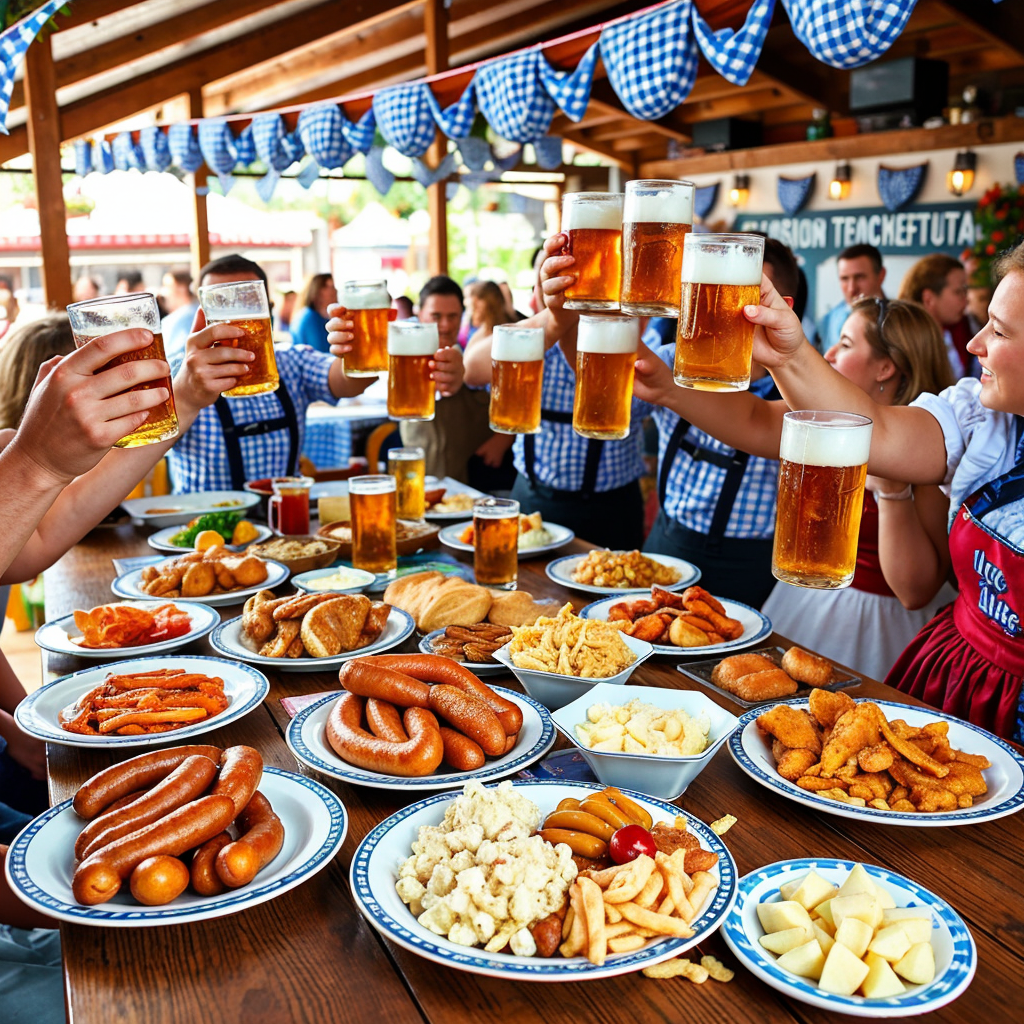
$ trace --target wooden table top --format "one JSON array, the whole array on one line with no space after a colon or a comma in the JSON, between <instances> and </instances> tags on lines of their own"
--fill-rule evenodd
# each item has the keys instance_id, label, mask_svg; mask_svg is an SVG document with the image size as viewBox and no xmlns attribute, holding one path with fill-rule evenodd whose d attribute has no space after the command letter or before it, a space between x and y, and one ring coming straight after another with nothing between
<instances>
[{"instance_id":1,"label":"wooden table top","mask_svg":"<svg viewBox=\"0 0 1024 1024\"><path fill-rule=\"evenodd\" d=\"M718 934L700 946L737 969L732 984L653 980L636 973L605 980L548 984L511 983L436 965L382 939L354 907L347 876L355 848L373 826L420 795L361 788L314 776L338 794L351 817L345 846L328 867L286 894L243 912L210 921L136 930L62 924L68 1013L75 1024L97 1024L111 1020L165 1024L188 1021L248 1024L353 1020L577 1024L588 1019L612 1024L693 1019L734 1022L827 1022L837 1015L785 998L738 965ZM947 900L969 924L978 947L978 973L965 995L929 1016L938 1021L967 1022L1012 1020L1024 999L1024 818L1017 816L955 828L887 827L815 812L762 787L741 772L724 746L679 802L708 823L729 812L739 819L725 837L741 875L776 860L817 856L869 861L904 874ZM47 619L111 600L112 558L149 553L144 531L128 526L93 532L46 573ZM268 764L314 775L293 759L282 736L289 720L280 698L336 688L336 674L267 673L272 685L266 703L241 720L206 735L204 743L254 745ZM52 802L68 799L88 776L120 758L110 753L50 744L48 750ZM520 589L584 605L588 599L556 585L544 575L545 558L520 562ZM697 687L675 670L675 659L651 659L638 669L630 682L682 688ZM914 703L909 697L867 680L850 693ZM83 660L44 654L50 678L83 668ZM743 711L725 697L703 690L734 714ZM211 653L204 639L184 650L193 653ZM577 542L559 555L590 547ZM512 676L496 680L502 685L517 686ZM241 608L229 607L224 617L238 615Z\"/></svg>"}]
</instances>

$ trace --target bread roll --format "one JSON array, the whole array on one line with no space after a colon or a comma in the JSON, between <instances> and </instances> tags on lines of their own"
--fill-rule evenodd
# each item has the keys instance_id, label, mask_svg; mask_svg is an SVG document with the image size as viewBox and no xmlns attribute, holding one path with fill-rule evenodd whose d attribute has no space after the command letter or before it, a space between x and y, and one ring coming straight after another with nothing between
<instances>
[{"instance_id":1,"label":"bread roll","mask_svg":"<svg viewBox=\"0 0 1024 1024\"><path fill-rule=\"evenodd\" d=\"M749 701L757 701L772 700L791 695L796 692L798 685L788 674L781 669L773 666L769 669L755 672L717 684L742 700Z\"/></svg>"},{"instance_id":2,"label":"bread roll","mask_svg":"<svg viewBox=\"0 0 1024 1024\"><path fill-rule=\"evenodd\" d=\"M427 598L417 621L417 626L423 633L451 625L465 626L481 622L486 618L492 603L492 593L485 588L469 583L459 577L448 577L435 586Z\"/></svg>"},{"instance_id":3,"label":"bread roll","mask_svg":"<svg viewBox=\"0 0 1024 1024\"><path fill-rule=\"evenodd\" d=\"M725 689L729 689L729 684L748 674L770 670L778 668L772 660L762 655L754 653L746 653L725 658L712 670L711 679L712 683Z\"/></svg>"},{"instance_id":4,"label":"bread roll","mask_svg":"<svg viewBox=\"0 0 1024 1024\"><path fill-rule=\"evenodd\" d=\"M507 626L520 626L533 625L540 616L556 616L559 606L557 601L535 601L530 593L523 591L508 591L496 592L492 591L492 604L486 619L493 624Z\"/></svg>"},{"instance_id":5,"label":"bread roll","mask_svg":"<svg viewBox=\"0 0 1024 1024\"><path fill-rule=\"evenodd\" d=\"M816 687L827 686L833 679L833 666L829 661L819 656L794 646L785 653L782 660L782 668L794 679L809 686Z\"/></svg>"}]
</instances>

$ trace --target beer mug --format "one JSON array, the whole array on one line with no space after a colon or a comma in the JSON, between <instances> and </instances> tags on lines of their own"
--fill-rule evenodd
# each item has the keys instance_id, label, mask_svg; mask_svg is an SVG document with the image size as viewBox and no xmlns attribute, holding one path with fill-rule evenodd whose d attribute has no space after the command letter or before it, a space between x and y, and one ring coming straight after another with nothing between
<instances>
[{"instance_id":1,"label":"beer mug","mask_svg":"<svg viewBox=\"0 0 1024 1024\"><path fill-rule=\"evenodd\" d=\"M474 550L474 573L478 584L514 590L517 584L519 522L519 504L517 500L487 497L476 500L473 506Z\"/></svg>"},{"instance_id":2,"label":"beer mug","mask_svg":"<svg viewBox=\"0 0 1024 1024\"><path fill-rule=\"evenodd\" d=\"M635 361L639 338L639 319L622 315L592 316L580 316L577 339L577 360L573 416L573 430L585 437L606 440L624 439L629 433Z\"/></svg>"},{"instance_id":3,"label":"beer mug","mask_svg":"<svg viewBox=\"0 0 1024 1024\"><path fill-rule=\"evenodd\" d=\"M165 359L159 309L154 295L150 293L132 293L124 295L97 298L68 306L67 310L76 348L80 348L91 340L124 330L142 328L153 333L153 342L148 347L115 357L97 372L134 360L151 359ZM166 386L169 393L166 401L151 409L144 423L115 443L114 447L131 448L160 442L178 436L178 427L170 374L164 377L135 385L128 390L134 391Z\"/></svg>"},{"instance_id":4,"label":"beer mug","mask_svg":"<svg viewBox=\"0 0 1024 1024\"><path fill-rule=\"evenodd\" d=\"M491 345L492 373L489 418L491 431L513 434L537 433L540 429L541 403L544 357L544 328L507 324L494 326Z\"/></svg>"},{"instance_id":5,"label":"beer mug","mask_svg":"<svg viewBox=\"0 0 1024 1024\"><path fill-rule=\"evenodd\" d=\"M745 234L689 234L685 237L682 266L680 311L673 378L678 385L696 390L719 391L745 390L749 387L754 326L743 314L744 306L759 304L764 244L763 236Z\"/></svg>"},{"instance_id":6,"label":"beer mug","mask_svg":"<svg viewBox=\"0 0 1024 1024\"><path fill-rule=\"evenodd\" d=\"M217 342L219 346L243 348L253 353L256 358L248 366L248 372L242 376L243 383L223 393L226 397L245 397L275 391L280 384L275 356L269 307L265 286L261 280L249 280L200 287L197 293L208 325L226 323L245 332L245 336Z\"/></svg>"},{"instance_id":7,"label":"beer mug","mask_svg":"<svg viewBox=\"0 0 1024 1024\"><path fill-rule=\"evenodd\" d=\"M621 310L632 315L678 317L681 299L681 274L684 239L691 230L694 188L691 182L668 180L633 180L626 183L622 233L622 271Z\"/></svg>"},{"instance_id":8,"label":"beer mug","mask_svg":"<svg viewBox=\"0 0 1024 1024\"><path fill-rule=\"evenodd\" d=\"M339 295L339 301L348 311L347 318L354 322L353 350L343 357L344 372L348 377L375 376L388 371L388 325L391 302L385 280L356 281L343 282Z\"/></svg>"},{"instance_id":9,"label":"beer mug","mask_svg":"<svg viewBox=\"0 0 1024 1024\"><path fill-rule=\"evenodd\" d=\"M421 447L390 448L387 455L388 473L395 477L397 493L397 517L401 519L416 520L423 520L425 512L425 450Z\"/></svg>"},{"instance_id":10,"label":"beer mug","mask_svg":"<svg viewBox=\"0 0 1024 1024\"><path fill-rule=\"evenodd\" d=\"M310 489L314 481L312 477L278 477L271 480L273 493L268 502L268 522L272 530L281 535L305 535L310 533Z\"/></svg>"},{"instance_id":11,"label":"beer mug","mask_svg":"<svg viewBox=\"0 0 1024 1024\"><path fill-rule=\"evenodd\" d=\"M569 238L561 254L574 256L575 266L565 273L575 274L575 282L564 291L565 308L573 310L618 310L622 273L622 227L623 193L580 192L563 194L561 230Z\"/></svg>"},{"instance_id":12,"label":"beer mug","mask_svg":"<svg viewBox=\"0 0 1024 1024\"><path fill-rule=\"evenodd\" d=\"M352 534L352 563L353 567L393 578L397 568L396 533L396 479L389 475L365 475L351 478L349 482Z\"/></svg>"},{"instance_id":13,"label":"beer mug","mask_svg":"<svg viewBox=\"0 0 1024 1024\"><path fill-rule=\"evenodd\" d=\"M849 586L854 575L872 426L870 418L850 413L823 411L798 411L785 414L781 440L776 524L773 549L772 574L781 581L810 588L837 589Z\"/></svg>"},{"instance_id":14,"label":"beer mug","mask_svg":"<svg viewBox=\"0 0 1024 1024\"><path fill-rule=\"evenodd\" d=\"M396 420L433 420L435 408L435 386L430 374L429 364L439 347L438 329L435 323L422 323L412 319L388 323L388 353L389 361L387 407L389 418Z\"/></svg>"}]
</instances>

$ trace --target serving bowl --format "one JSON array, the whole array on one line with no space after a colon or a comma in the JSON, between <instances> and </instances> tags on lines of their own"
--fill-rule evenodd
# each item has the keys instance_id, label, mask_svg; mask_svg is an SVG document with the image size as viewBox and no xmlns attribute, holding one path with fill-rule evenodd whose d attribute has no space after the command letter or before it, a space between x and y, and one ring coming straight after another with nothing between
<instances>
[{"instance_id":1,"label":"serving bowl","mask_svg":"<svg viewBox=\"0 0 1024 1024\"><path fill-rule=\"evenodd\" d=\"M327 567L340 557L341 543L321 535L283 535L250 545L247 551L285 564L293 575ZM327 550L317 553L283 557L272 550L264 554L265 549L280 541L294 541L302 543L314 541L327 545Z\"/></svg>"},{"instance_id":2,"label":"serving bowl","mask_svg":"<svg viewBox=\"0 0 1024 1024\"><path fill-rule=\"evenodd\" d=\"M307 593L315 593L352 594L362 592L373 583L376 578L374 574L365 570L343 566L339 567L328 567L305 572L292 577L291 582L297 589ZM317 586L315 581L340 574L344 577L345 582L339 585Z\"/></svg>"},{"instance_id":3,"label":"serving bowl","mask_svg":"<svg viewBox=\"0 0 1024 1024\"><path fill-rule=\"evenodd\" d=\"M428 523L405 520L398 520L404 529L405 536L399 535L396 542L396 553L400 556L410 555L422 550L437 548L441 545L438 538L439 527ZM352 557L351 521L341 520L321 525L318 531L318 537L335 540L340 543L339 557L348 559Z\"/></svg>"}]
</instances>

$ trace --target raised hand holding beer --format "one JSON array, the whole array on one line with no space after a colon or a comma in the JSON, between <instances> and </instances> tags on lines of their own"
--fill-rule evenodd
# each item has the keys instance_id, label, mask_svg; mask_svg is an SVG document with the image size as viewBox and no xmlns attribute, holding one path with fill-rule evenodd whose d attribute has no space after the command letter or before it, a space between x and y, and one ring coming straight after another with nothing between
<instances>
[{"instance_id":1,"label":"raised hand holding beer","mask_svg":"<svg viewBox=\"0 0 1024 1024\"><path fill-rule=\"evenodd\" d=\"M193 331L188 338L184 360L174 380L174 391L178 414L184 429L199 410L211 404L223 393L239 385L249 371L249 366L257 357L246 348L234 347L229 343L245 335L242 330L227 323L207 326L203 311L198 309L193 324Z\"/></svg>"}]
</instances>

